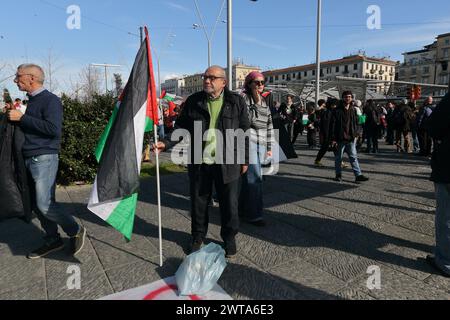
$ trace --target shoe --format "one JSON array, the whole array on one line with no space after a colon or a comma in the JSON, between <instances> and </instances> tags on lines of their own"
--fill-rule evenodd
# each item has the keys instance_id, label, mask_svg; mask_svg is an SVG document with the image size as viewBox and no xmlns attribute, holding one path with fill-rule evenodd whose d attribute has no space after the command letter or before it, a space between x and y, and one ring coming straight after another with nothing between
<instances>
[{"instance_id":1,"label":"shoe","mask_svg":"<svg viewBox=\"0 0 450 320\"><path fill-rule=\"evenodd\" d=\"M191 245L191 248L190 253L193 253L198 251L202 248L203 244L203 240L199 239L194 239Z\"/></svg>"},{"instance_id":2,"label":"shoe","mask_svg":"<svg viewBox=\"0 0 450 320\"><path fill-rule=\"evenodd\" d=\"M235 239L233 237L233 239L226 241L225 242L225 248L226 258L229 259L234 259L237 253L237 247Z\"/></svg>"},{"instance_id":3,"label":"shoe","mask_svg":"<svg viewBox=\"0 0 450 320\"><path fill-rule=\"evenodd\" d=\"M44 245L28 254L26 258L33 260L42 258L53 252L55 252L63 249L64 248L64 244L61 238L59 238L59 239L50 243L46 242Z\"/></svg>"},{"instance_id":4,"label":"shoe","mask_svg":"<svg viewBox=\"0 0 450 320\"><path fill-rule=\"evenodd\" d=\"M252 221L244 220L244 222L248 223L246 224L250 224L258 227L265 227L267 224L265 220L261 219L260 220Z\"/></svg>"},{"instance_id":5,"label":"shoe","mask_svg":"<svg viewBox=\"0 0 450 320\"><path fill-rule=\"evenodd\" d=\"M78 254L83 248L85 243L86 233L86 229L82 226L80 226L80 230L76 236L70 238L70 244L71 252L74 256Z\"/></svg>"},{"instance_id":6,"label":"shoe","mask_svg":"<svg viewBox=\"0 0 450 320\"><path fill-rule=\"evenodd\" d=\"M342 182L343 181L342 176L338 175L334 178L334 181L338 182Z\"/></svg>"},{"instance_id":7,"label":"shoe","mask_svg":"<svg viewBox=\"0 0 450 320\"><path fill-rule=\"evenodd\" d=\"M355 182L357 183L369 181L369 178L363 175L361 175L357 177L356 178Z\"/></svg>"},{"instance_id":8,"label":"shoe","mask_svg":"<svg viewBox=\"0 0 450 320\"><path fill-rule=\"evenodd\" d=\"M320 167L324 167L324 165L319 161L315 161L315 166Z\"/></svg>"},{"instance_id":9,"label":"shoe","mask_svg":"<svg viewBox=\"0 0 450 320\"><path fill-rule=\"evenodd\" d=\"M426 257L426 261L443 276L449 278L450 278L450 274L447 273L442 270L437 264L434 256L429 255Z\"/></svg>"}]
</instances>

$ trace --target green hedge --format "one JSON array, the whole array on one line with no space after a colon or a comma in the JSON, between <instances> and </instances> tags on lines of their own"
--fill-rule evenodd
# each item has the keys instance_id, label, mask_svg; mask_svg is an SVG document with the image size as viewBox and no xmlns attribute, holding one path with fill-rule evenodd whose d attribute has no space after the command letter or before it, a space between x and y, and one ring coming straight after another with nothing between
<instances>
[{"instance_id":1,"label":"green hedge","mask_svg":"<svg viewBox=\"0 0 450 320\"><path fill-rule=\"evenodd\" d=\"M78 182L92 183L95 178L97 167L97 162L95 158L94 153L97 143L107 124L112 113L115 103L115 98L111 95L100 95L94 96L90 102L82 102L64 95L62 99L64 110L63 135L62 140L58 178L58 184L66 185Z\"/></svg>"}]
</instances>

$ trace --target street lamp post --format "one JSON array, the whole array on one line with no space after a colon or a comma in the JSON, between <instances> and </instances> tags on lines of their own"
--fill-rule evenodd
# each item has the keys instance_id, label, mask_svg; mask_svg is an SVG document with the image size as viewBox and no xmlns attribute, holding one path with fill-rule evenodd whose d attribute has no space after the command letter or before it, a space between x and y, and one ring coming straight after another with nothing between
<instances>
[{"instance_id":1,"label":"street lamp post","mask_svg":"<svg viewBox=\"0 0 450 320\"><path fill-rule=\"evenodd\" d=\"M315 98L316 106L317 108L318 104L320 91L320 66L321 68L320 57L321 34L321 0L318 0L317 24L317 38L316 59L317 66L316 75L316 94Z\"/></svg>"},{"instance_id":2,"label":"street lamp post","mask_svg":"<svg viewBox=\"0 0 450 320\"><path fill-rule=\"evenodd\" d=\"M93 63L89 66L96 67L100 67L104 68L105 72L105 85L106 95L108 92L108 78L107 69L110 68L117 68L121 67L121 65L103 64L99 64ZM89 78L90 76L90 68L89 70ZM89 80L90 82L90 79Z\"/></svg>"},{"instance_id":3,"label":"street lamp post","mask_svg":"<svg viewBox=\"0 0 450 320\"><path fill-rule=\"evenodd\" d=\"M228 78L228 87L230 91L233 90L233 74L232 70L233 64L232 60L233 58L232 37L232 27L233 23L232 16L232 0L228 0L227 9L227 56Z\"/></svg>"},{"instance_id":4,"label":"street lamp post","mask_svg":"<svg viewBox=\"0 0 450 320\"><path fill-rule=\"evenodd\" d=\"M196 11L201 23L201 25L197 24L193 24L193 28L196 29L201 27L203 30L205 34L207 40L208 50L208 69L212 65L211 61L212 61L211 57L212 43L218 23L220 19L224 8L225 2L225 0L223 0L222 4L221 9L218 15L213 29L211 35L209 35L204 21L199 8L197 0L194 0Z\"/></svg>"}]
</instances>

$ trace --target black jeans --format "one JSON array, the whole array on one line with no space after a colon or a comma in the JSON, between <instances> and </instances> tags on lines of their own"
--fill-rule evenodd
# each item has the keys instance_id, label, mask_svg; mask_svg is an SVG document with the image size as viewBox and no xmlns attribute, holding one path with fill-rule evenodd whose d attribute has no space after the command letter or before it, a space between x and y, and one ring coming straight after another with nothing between
<instances>
[{"instance_id":1,"label":"black jeans","mask_svg":"<svg viewBox=\"0 0 450 320\"><path fill-rule=\"evenodd\" d=\"M427 156L431 155L432 145L432 139L429 135L427 131L422 129L419 129L418 132L418 137L420 148L420 154Z\"/></svg>"},{"instance_id":2,"label":"black jeans","mask_svg":"<svg viewBox=\"0 0 450 320\"><path fill-rule=\"evenodd\" d=\"M374 152L378 151L378 145L379 129L377 128L368 128L366 129L367 147L367 152L373 151Z\"/></svg>"},{"instance_id":3,"label":"black jeans","mask_svg":"<svg viewBox=\"0 0 450 320\"><path fill-rule=\"evenodd\" d=\"M189 166L190 189L191 203L192 229L192 235L195 240L204 240L207 236L209 220L208 207L211 200L213 188L213 182L217 192L219 200L221 217L221 236L225 243L228 241L233 240L239 229L238 203L239 197L239 189L240 179L227 184L223 184L223 177L220 165L209 165L203 164L197 165Z\"/></svg>"},{"instance_id":4,"label":"black jeans","mask_svg":"<svg viewBox=\"0 0 450 320\"><path fill-rule=\"evenodd\" d=\"M324 141L323 141L320 149L316 158L316 162L320 162L322 160L325 155L330 149L331 142L329 138L324 138ZM337 152L335 148L334 148L333 147L333 152L336 158Z\"/></svg>"},{"instance_id":5,"label":"black jeans","mask_svg":"<svg viewBox=\"0 0 450 320\"><path fill-rule=\"evenodd\" d=\"M308 129L307 132L307 138L308 146L311 147L316 147L317 143L317 139L316 135L317 135L316 129Z\"/></svg>"}]
</instances>

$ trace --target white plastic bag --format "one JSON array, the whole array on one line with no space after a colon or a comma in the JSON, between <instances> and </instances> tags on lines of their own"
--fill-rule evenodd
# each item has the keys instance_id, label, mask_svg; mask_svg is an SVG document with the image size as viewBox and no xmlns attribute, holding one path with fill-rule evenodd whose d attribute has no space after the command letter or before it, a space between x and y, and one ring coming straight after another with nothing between
<instances>
[{"instance_id":1,"label":"white plastic bag","mask_svg":"<svg viewBox=\"0 0 450 320\"><path fill-rule=\"evenodd\" d=\"M211 243L198 251L193 253L187 257L181 265L176 273L176 281L181 296L192 295L204 295L213 289L223 272L226 266L225 252L219 244Z\"/></svg>"}]
</instances>

